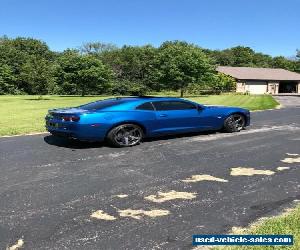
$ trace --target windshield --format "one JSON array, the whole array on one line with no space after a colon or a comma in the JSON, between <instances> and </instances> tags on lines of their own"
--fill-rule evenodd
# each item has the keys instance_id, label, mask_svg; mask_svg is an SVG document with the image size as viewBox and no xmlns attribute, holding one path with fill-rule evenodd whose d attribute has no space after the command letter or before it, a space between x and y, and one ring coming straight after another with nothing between
<instances>
[{"instance_id":1,"label":"windshield","mask_svg":"<svg viewBox=\"0 0 300 250\"><path fill-rule=\"evenodd\" d=\"M106 99L108 100L98 101L94 102L79 106L79 108L86 110L98 110L102 109L116 105L118 105L125 102L124 100L110 99Z\"/></svg>"}]
</instances>

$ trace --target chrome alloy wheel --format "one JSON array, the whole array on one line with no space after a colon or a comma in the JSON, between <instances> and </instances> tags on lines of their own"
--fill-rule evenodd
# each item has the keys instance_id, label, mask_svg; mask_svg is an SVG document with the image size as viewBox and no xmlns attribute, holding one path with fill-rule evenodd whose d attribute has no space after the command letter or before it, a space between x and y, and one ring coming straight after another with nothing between
<instances>
[{"instance_id":1,"label":"chrome alloy wheel","mask_svg":"<svg viewBox=\"0 0 300 250\"><path fill-rule=\"evenodd\" d=\"M143 136L143 132L141 128L138 126L134 124L124 124L126 125L121 125L115 128L114 131L114 140L116 143L117 144L122 147L127 146L133 146L139 143L141 140Z\"/></svg>"},{"instance_id":2,"label":"chrome alloy wheel","mask_svg":"<svg viewBox=\"0 0 300 250\"><path fill-rule=\"evenodd\" d=\"M234 131L241 131L245 126L245 119L242 115L238 114L234 114L229 117L227 123L228 121L228 126Z\"/></svg>"}]
</instances>

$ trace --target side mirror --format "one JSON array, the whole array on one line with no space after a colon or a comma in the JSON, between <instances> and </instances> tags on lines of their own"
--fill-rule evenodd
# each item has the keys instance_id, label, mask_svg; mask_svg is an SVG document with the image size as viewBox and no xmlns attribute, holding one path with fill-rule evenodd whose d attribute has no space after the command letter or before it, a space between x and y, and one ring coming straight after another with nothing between
<instances>
[{"instance_id":1,"label":"side mirror","mask_svg":"<svg viewBox=\"0 0 300 250\"><path fill-rule=\"evenodd\" d=\"M197 105L197 110L200 111L204 109L204 106L200 105Z\"/></svg>"}]
</instances>

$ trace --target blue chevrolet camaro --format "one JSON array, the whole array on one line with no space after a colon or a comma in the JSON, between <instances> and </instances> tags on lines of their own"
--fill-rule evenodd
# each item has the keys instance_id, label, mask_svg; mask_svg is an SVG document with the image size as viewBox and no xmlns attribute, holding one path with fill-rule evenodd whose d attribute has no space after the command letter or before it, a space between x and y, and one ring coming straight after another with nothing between
<instances>
[{"instance_id":1,"label":"blue chevrolet camaro","mask_svg":"<svg viewBox=\"0 0 300 250\"><path fill-rule=\"evenodd\" d=\"M78 107L49 110L46 120L46 128L52 135L89 141L102 141L107 140L110 144L120 147L133 146L139 144L142 139L146 137L152 137L161 135L203 131L208 130L223 130L227 132L238 132L250 124L250 112L245 109L233 107L206 106L183 99L170 97L118 97L89 103Z\"/></svg>"}]
</instances>

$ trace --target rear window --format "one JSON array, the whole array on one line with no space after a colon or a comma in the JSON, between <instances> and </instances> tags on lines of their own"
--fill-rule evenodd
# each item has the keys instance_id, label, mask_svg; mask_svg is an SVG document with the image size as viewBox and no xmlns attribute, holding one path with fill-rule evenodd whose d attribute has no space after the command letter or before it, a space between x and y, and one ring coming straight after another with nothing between
<instances>
[{"instance_id":1,"label":"rear window","mask_svg":"<svg viewBox=\"0 0 300 250\"><path fill-rule=\"evenodd\" d=\"M79 106L79 108L81 108L85 110L98 110L113 106L121 104L125 102L125 100L121 100L111 99L112 100L108 100L98 101L94 102Z\"/></svg>"},{"instance_id":2,"label":"rear window","mask_svg":"<svg viewBox=\"0 0 300 250\"><path fill-rule=\"evenodd\" d=\"M145 103L144 103L136 107L137 110L154 110L154 109L153 105L149 102Z\"/></svg>"}]
</instances>

